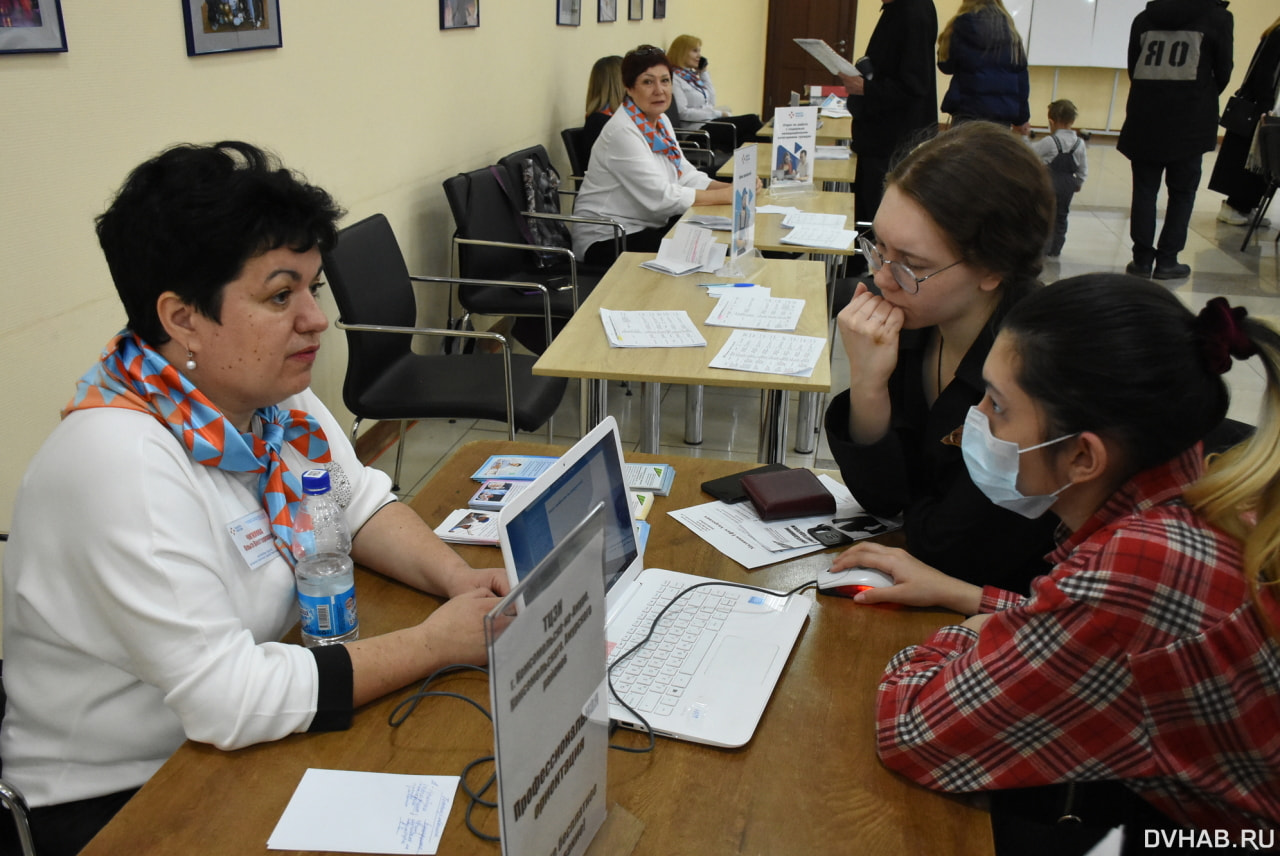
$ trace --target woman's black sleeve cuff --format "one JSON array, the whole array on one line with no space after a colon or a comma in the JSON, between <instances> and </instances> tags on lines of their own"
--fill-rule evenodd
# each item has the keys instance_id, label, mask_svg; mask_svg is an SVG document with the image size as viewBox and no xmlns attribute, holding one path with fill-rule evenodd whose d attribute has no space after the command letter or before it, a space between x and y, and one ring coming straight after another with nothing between
<instances>
[{"instance_id":1,"label":"woman's black sleeve cuff","mask_svg":"<svg viewBox=\"0 0 1280 856\"><path fill-rule=\"evenodd\" d=\"M353 714L353 670L349 653L343 644L314 647L309 649L315 658L318 671L318 687L317 710L308 731L317 732L344 730L350 727Z\"/></svg>"}]
</instances>

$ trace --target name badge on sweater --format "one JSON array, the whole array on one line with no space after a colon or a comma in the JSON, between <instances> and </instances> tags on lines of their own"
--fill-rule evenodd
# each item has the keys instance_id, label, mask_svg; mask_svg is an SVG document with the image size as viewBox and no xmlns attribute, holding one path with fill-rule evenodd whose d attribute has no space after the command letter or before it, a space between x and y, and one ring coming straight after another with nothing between
<instances>
[{"instance_id":1,"label":"name badge on sweater","mask_svg":"<svg viewBox=\"0 0 1280 856\"><path fill-rule=\"evenodd\" d=\"M226 524L227 529L239 553L250 569L257 569L279 555L274 543L273 535L265 509L260 508Z\"/></svg>"}]
</instances>

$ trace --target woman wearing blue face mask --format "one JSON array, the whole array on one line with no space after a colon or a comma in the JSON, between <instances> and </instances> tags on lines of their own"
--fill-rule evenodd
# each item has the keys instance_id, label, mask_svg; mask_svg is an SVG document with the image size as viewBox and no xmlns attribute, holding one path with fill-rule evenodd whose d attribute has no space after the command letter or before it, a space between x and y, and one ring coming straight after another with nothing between
<instances>
[{"instance_id":1,"label":"woman wearing blue face mask","mask_svg":"<svg viewBox=\"0 0 1280 856\"><path fill-rule=\"evenodd\" d=\"M1062 281L1033 294L1008 313L983 368L986 394L967 419L961 445L973 480L993 502L1029 516L1052 510L1065 526L1049 573L1035 580L1029 598L967 583L933 570L903 551L862 543L839 556L832 570L862 565L888 572L897 584L858 595L861 601L948 607L971 617L894 656L877 693L879 751L884 764L929 787L953 792L1071 783L1058 813L1075 815L1102 831L1123 823L1133 853L1151 840L1195 841L1196 830L1225 830L1235 844L1245 832L1280 833L1280 592L1280 335L1217 297L1197 316L1160 286L1129 276L1097 274ZM1253 438L1205 464L1200 440L1225 417L1229 395L1220 375L1237 359L1257 355L1263 364L1268 386L1260 424ZM1079 790L1109 788L1105 805L1075 803Z\"/></svg>"}]
</instances>

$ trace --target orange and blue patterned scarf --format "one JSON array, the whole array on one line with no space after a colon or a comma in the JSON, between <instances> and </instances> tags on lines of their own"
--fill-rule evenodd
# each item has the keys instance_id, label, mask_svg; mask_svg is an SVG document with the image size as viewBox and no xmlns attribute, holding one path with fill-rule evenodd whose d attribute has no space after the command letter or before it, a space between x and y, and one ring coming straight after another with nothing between
<instances>
[{"instance_id":1,"label":"orange and blue patterned scarf","mask_svg":"<svg viewBox=\"0 0 1280 856\"><path fill-rule=\"evenodd\" d=\"M683 158L680 148L672 137L667 131L665 125L660 121L652 123L635 104L629 95L623 102L623 108L647 141L652 151L671 160L676 165L677 175L682 175L681 165Z\"/></svg>"},{"instance_id":2,"label":"orange and blue patterned scarf","mask_svg":"<svg viewBox=\"0 0 1280 856\"><path fill-rule=\"evenodd\" d=\"M101 407L112 407L145 412L157 418L185 447L197 463L231 472L260 473L258 491L272 527L276 549L291 565L296 562L291 551L293 515L303 494L299 479L290 472L279 454L286 442L310 461L324 464L331 459L328 441L317 419L304 411L282 409L274 405L255 411L262 423L263 438L238 431L213 403L157 351L127 330L110 340L99 362L78 381L75 395L62 414L64 418L73 411Z\"/></svg>"},{"instance_id":3,"label":"orange and blue patterned scarf","mask_svg":"<svg viewBox=\"0 0 1280 856\"><path fill-rule=\"evenodd\" d=\"M707 91L699 71L685 67L677 67L674 72L687 82L694 86L705 96Z\"/></svg>"}]
</instances>

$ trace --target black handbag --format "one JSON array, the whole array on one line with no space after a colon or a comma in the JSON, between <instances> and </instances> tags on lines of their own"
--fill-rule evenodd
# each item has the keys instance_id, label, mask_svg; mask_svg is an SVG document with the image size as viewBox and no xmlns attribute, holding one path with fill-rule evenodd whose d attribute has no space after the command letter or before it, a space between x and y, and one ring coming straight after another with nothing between
<instances>
[{"instance_id":1,"label":"black handbag","mask_svg":"<svg viewBox=\"0 0 1280 856\"><path fill-rule=\"evenodd\" d=\"M1251 140L1263 110L1261 106L1236 93L1229 98L1218 123L1227 131Z\"/></svg>"}]
</instances>

